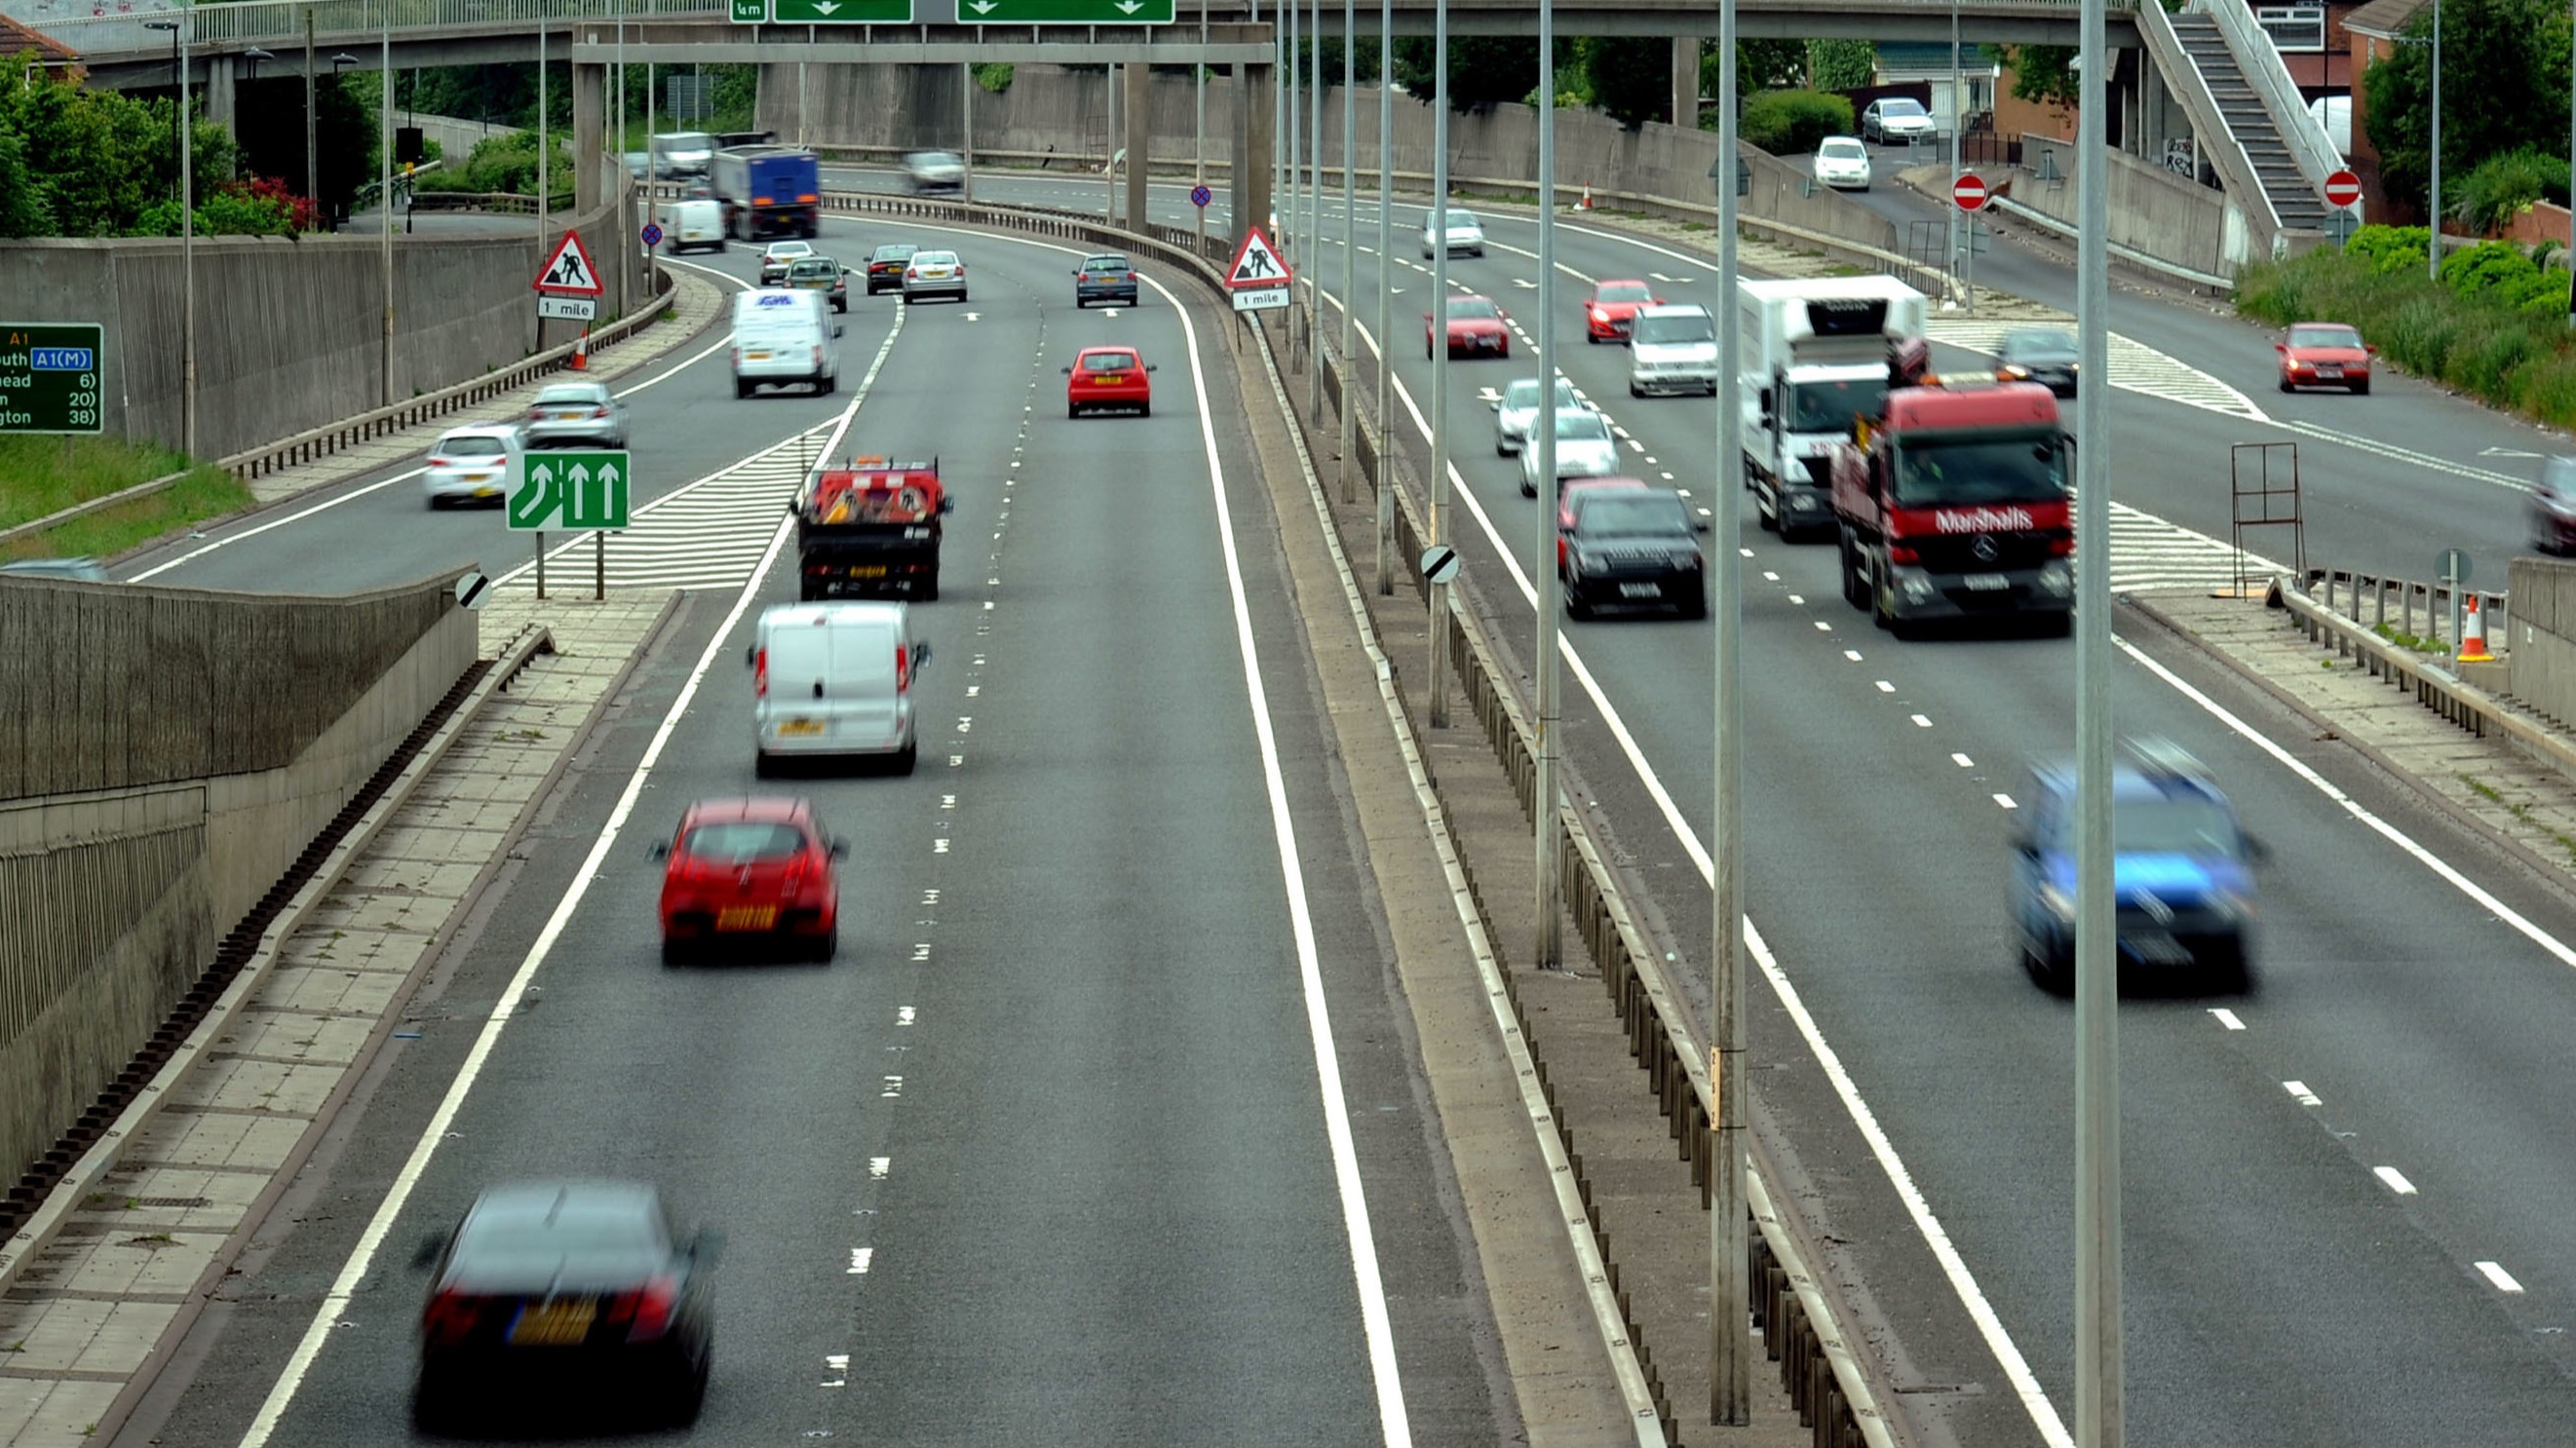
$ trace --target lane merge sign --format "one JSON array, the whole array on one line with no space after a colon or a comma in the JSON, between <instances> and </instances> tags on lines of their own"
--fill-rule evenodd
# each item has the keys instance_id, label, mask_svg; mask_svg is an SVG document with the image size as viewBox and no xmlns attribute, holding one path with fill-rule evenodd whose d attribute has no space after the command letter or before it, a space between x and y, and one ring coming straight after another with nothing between
<instances>
[{"instance_id":1,"label":"lane merge sign","mask_svg":"<svg viewBox=\"0 0 2576 1448\"><path fill-rule=\"evenodd\" d=\"M623 529L629 525L630 455L625 451L563 451L530 452L524 456L520 477L510 493L504 510L508 528L514 531L595 531Z\"/></svg>"},{"instance_id":2,"label":"lane merge sign","mask_svg":"<svg viewBox=\"0 0 2576 1448\"><path fill-rule=\"evenodd\" d=\"M0 323L0 434L101 434L103 412L103 326L99 324Z\"/></svg>"},{"instance_id":3,"label":"lane merge sign","mask_svg":"<svg viewBox=\"0 0 2576 1448\"><path fill-rule=\"evenodd\" d=\"M1293 276L1259 225L1248 227L1228 274L1227 285L1237 312L1288 307Z\"/></svg>"},{"instance_id":4,"label":"lane merge sign","mask_svg":"<svg viewBox=\"0 0 2576 1448\"><path fill-rule=\"evenodd\" d=\"M1972 173L1960 175L1954 182L1952 195L1955 203L1961 210L1974 213L1984 207L1987 202L1989 193L1986 183L1978 176Z\"/></svg>"},{"instance_id":5,"label":"lane merge sign","mask_svg":"<svg viewBox=\"0 0 2576 1448\"><path fill-rule=\"evenodd\" d=\"M599 274L576 232L568 230L547 262L541 269L533 284L535 290L550 294L599 298L604 290Z\"/></svg>"}]
</instances>

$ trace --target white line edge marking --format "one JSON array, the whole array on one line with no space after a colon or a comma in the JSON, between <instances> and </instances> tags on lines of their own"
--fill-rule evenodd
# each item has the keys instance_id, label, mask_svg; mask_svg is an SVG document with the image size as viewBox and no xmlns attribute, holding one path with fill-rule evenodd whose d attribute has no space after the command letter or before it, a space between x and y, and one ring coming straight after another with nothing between
<instances>
[{"instance_id":1,"label":"white line edge marking","mask_svg":"<svg viewBox=\"0 0 2576 1448\"><path fill-rule=\"evenodd\" d=\"M792 520L782 515L768 547L676 695L573 880L488 1015L460 1068L366 1227L240 1442L240 1448L261 1448L269 1442L345 1308L373 1267L375 1257L422 1177L537 972L568 925L625 828L656 765L716 660L726 652L729 638L759 594L760 586L791 531ZM852 397L823 453L828 457L866 397L864 384Z\"/></svg>"},{"instance_id":2,"label":"white line edge marking","mask_svg":"<svg viewBox=\"0 0 2576 1448\"><path fill-rule=\"evenodd\" d=\"M1174 309L1186 336L1200 434L1210 480L1248 700L1260 750L1265 787L1285 889L1321 1091L1324 1119L1350 1248L1383 1440L1389 1448L1409 1448L1411 1440L1388 1307L1359 1169L1321 975L1319 957L1273 723L1270 714L1226 490L1224 466L1214 433L1197 332L1187 309L1161 282L1147 279Z\"/></svg>"},{"instance_id":3,"label":"white line edge marking","mask_svg":"<svg viewBox=\"0 0 2576 1448\"><path fill-rule=\"evenodd\" d=\"M2576 968L2576 951L2515 910L2403 832L2374 814L2302 761L2128 641L2114 637L2114 645L2154 675L2345 810L2351 817L2382 837L2564 965Z\"/></svg>"},{"instance_id":4,"label":"white line edge marking","mask_svg":"<svg viewBox=\"0 0 2576 1448\"><path fill-rule=\"evenodd\" d=\"M2242 1020L2232 1009L2222 1008L2210 1008L2210 1014L2225 1029L2231 1031L2244 1031L2246 1027Z\"/></svg>"},{"instance_id":5,"label":"white line edge marking","mask_svg":"<svg viewBox=\"0 0 2576 1448\"><path fill-rule=\"evenodd\" d=\"M2417 1189L2398 1169L2392 1166L2373 1167L2373 1174L2394 1193L2400 1195L2418 1195Z\"/></svg>"},{"instance_id":6,"label":"white line edge marking","mask_svg":"<svg viewBox=\"0 0 2576 1448\"><path fill-rule=\"evenodd\" d=\"M206 541L205 545L132 576L129 581L142 582L227 546L295 522L420 475L427 470L425 465L343 492L290 515ZM731 345L729 329L726 337L653 378L612 394L619 399L660 383ZM749 284L690 263L675 263L690 266L749 289Z\"/></svg>"},{"instance_id":7,"label":"white line edge marking","mask_svg":"<svg viewBox=\"0 0 2576 1448\"><path fill-rule=\"evenodd\" d=\"M2321 1099L2301 1080L2286 1080L2282 1083L2286 1092L2302 1106L2311 1107L2321 1106Z\"/></svg>"},{"instance_id":8,"label":"white line edge marking","mask_svg":"<svg viewBox=\"0 0 2576 1448\"><path fill-rule=\"evenodd\" d=\"M2500 1292L2518 1294L2524 1291L2522 1285L2515 1279L2497 1262L2490 1260L2479 1260L2472 1265Z\"/></svg>"}]
</instances>

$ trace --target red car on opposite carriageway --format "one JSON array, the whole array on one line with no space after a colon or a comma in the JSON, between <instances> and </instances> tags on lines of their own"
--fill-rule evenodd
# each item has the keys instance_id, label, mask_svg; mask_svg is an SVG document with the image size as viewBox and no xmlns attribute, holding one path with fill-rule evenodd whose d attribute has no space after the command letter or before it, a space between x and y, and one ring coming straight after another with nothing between
<instances>
[{"instance_id":1,"label":"red car on opposite carriageway","mask_svg":"<svg viewBox=\"0 0 2576 1448\"><path fill-rule=\"evenodd\" d=\"M2355 394L2368 394L2371 383L2371 361L2379 349L2365 343L2357 330L2347 324L2301 323L2292 325L2276 348L2279 354L2278 390L2286 393L2302 387L2340 388Z\"/></svg>"},{"instance_id":2,"label":"red car on opposite carriageway","mask_svg":"<svg viewBox=\"0 0 2576 1448\"><path fill-rule=\"evenodd\" d=\"M834 862L848 853L846 843L825 834L809 801L794 798L756 797L699 801L686 810L672 838L654 845L652 854L666 863L659 908L664 961L671 964L720 950L764 947L815 961L829 961L837 951L838 886Z\"/></svg>"},{"instance_id":3,"label":"red car on opposite carriageway","mask_svg":"<svg viewBox=\"0 0 2576 1448\"><path fill-rule=\"evenodd\" d=\"M1508 358L1511 353L1507 314L1489 298L1477 294L1450 298L1446 310L1446 341L1450 358L1473 356ZM1431 313L1426 313L1426 358L1433 357L1440 336Z\"/></svg>"}]
</instances>

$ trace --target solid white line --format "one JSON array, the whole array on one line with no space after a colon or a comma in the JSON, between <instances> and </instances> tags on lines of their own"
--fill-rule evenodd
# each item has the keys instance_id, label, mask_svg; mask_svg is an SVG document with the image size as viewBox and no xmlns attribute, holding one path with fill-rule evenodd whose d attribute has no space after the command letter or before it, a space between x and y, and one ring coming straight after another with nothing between
<instances>
[{"instance_id":1,"label":"solid white line","mask_svg":"<svg viewBox=\"0 0 2576 1448\"><path fill-rule=\"evenodd\" d=\"M2415 840L2364 807L2288 751L2126 640L2114 637L2115 645L2139 664L2345 810L2353 818L2390 842L2479 906L2562 963L2576 968L2576 950L2509 906Z\"/></svg>"},{"instance_id":2,"label":"solid white line","mask_svg":"<svg viewBox=\"0 0 2576 1448\"><path fill-rule=\"evenodd\" d=\"M2244 1031L2247 1027L2234 1011L2227 1008L2212 1008L2209 1013L2228 1031Z\"/></svg>"},{"instance_id":3,"label":"solid white line","mask_svg":"<svg viewBox=\"0 0 2576 1448\"><path fill-rule=\"evenodd\" d=\"M1147 281L1170 302L1185 331L1199 426L1224 559L1246 689L1258 741L1277 854L1283 877L1322 1099L1324 1119L1349 1244L1378 1409L1382 1441L1390 1448L1409 1448L1411 1438L1387 1303L1357 1158L1320 969L1318 950L1271 716L1226 491L1224 467L1214 432L1197 333L1189 313L1166 287L1149 277Z\"/></svg>"},{"instance_id":4,"label":"solid white line","mask_svg":"<svg viewBox=\"0 0 2576 1448\"><path fill-rule=\"evenodd\" d=\"M2286 1092L2292 1096L2299 1104L2309 1107L2321 1106L2321 1099L2307 1087L2303 1081L2289 1080L2282 1083Z\"/></svg>"},{"instance_id":5,"label":"solid white line","mask_svg":"<svg viewBox=\"0 0 2576 1448\"><path fill-rule=\"evenodd\" d=\"M2410 1195L2417 1194L2417 1190L2409 1180L2395 1168L2390 1166L2380 1166L2373 1169L2375 1175L2397 1195Z\"/></svg>"},{"instance_id":6,"label":"solid white line","mask_svg":"<svg viewBox=\"0 0 2576 1448\"><path fill-rule=\"evenodd\" d=\"M790 534L790 520L782 515L759 568L745 584L676 695L571 884L490 1011L457 1074L375 1212L240 1443L240 1448L262 1448L272 1437L326 1341L372 1268L378 1253L475 1084L536 973L570 923L620 837L664 751L714 663L729 652L728 639L758 595L760 580Z\"/></svg>"},{"instance_id":7,"label":"solid white line","mask_svg":"<svg viewBox=\"0 0 2576 1448\"><path fill-rule=\"evenodd\" d=\"M2494 1260L2479 1260L2472 1265L2500 1291L2507 1293L2520 1293L2524 1291L2523 1286Z\"/></svg>"}]
</instances>

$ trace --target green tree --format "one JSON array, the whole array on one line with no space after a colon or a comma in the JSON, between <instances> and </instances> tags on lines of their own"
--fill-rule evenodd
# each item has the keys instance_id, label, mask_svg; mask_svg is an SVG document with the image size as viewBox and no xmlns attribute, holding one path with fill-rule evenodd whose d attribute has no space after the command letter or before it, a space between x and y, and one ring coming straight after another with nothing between
<instances>
[{"instance_id":1,"label":"green tree","mask_svg":"<svg viewBox=\"0 0 2576 1448\"><path fill-rule=\"evenodd\" d=\"M2077 102L2081 77L2074 65L2077 47L2052 45L1986 45L1979 48L1987 58L2013 71L2012 96L2037 104L2073 107Z\"/></svg>"},{"instance_id":2,"label":"green tree","mask_svg":"<svg viewBox=\"0 0 2576 1448\"><path fill-rule=\"evenodd\" d=\"M2486 158L2519 149L2537 137L2568 135L2569 13L2539 0L2448 0L2443 14L2442 61L2446 81L2442 119L2442 161L2446 177L2464 176ZM2381 155L2381 182L2387 193L2421 209L2428 201L2430 166L2430 14L2427 10L2407 26L2407 38L2426 43L2398 45L2393 56L2370 66L2363 74L2369 137Z\"/></svg>"},{"instance_id":3,"label":"green tree","mask_svg":"<svg viewBox=\"0 0 2576 1448\"><path fill-rule=\"evenodd\" d=\"M1763 39L1739 42L1736 50L1739 94L1752 95L1767 91L1804 88L1808 85L1808 41ZM1700 92L1704 101L1716 97L1719 91L1720 51L1712 44L1702 46Z\"/></svg>"},{"instance_id":4,"label":"green tree","mask_svg":"<svg viewBox=\"0 0 2576 1448\"><path fill-rule=\"evenodd\" d=\"M25 138L10 130L0 128L0 238L18 239L49 234L52 226L52 211L46 192L35 170L29 165Z\"/></svg>"},{"instance_id":5,"label":"green tree","mask_svg":"<svg viewBox=\"0 0 2576 1448\"><path fill-rule=\"evenodd\" d=\"M1840 91L1873 85L1877 74L1876 43L1866 40L1828 39L1805 41L1808 74L1805 83L1808 88L1823 91Z\"/></svg>"},{"instance_id":6,"label":"green tree","mask_svg":"<svg viewBox=\"0 0 2576 1448\"><path fill-rule=\"evenodd\" d=\"M1537 89L1539 74L1536 38L1452 36L1449 47L1449 90L1453 112L1488 110L1499 104L1521 102ZM1395 41L1396 81L1419 100L1434 99L1436 75L1433 39L1408 35Z\"/></svg>"},{"instance_id":7,"label":"green tree","mask_svg":"<svg viewBox=\"0 0 2576 1448\"><path fill-rule=\"evenodd\" d=\"M1573 43L1578 64L1588 81L1593 103L1632 132L1648 120L1671 119L1672 42L1666 37L1586 37Z\"/></svg>"}]
</instances>

